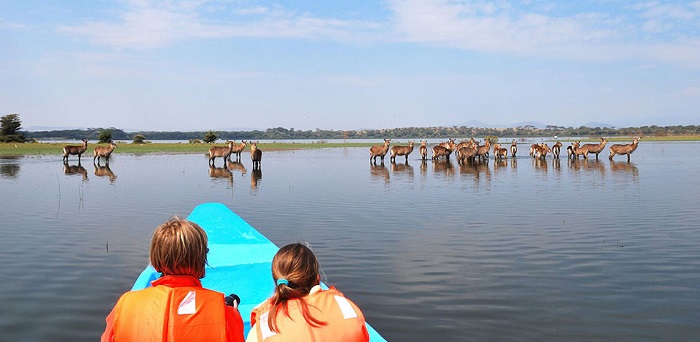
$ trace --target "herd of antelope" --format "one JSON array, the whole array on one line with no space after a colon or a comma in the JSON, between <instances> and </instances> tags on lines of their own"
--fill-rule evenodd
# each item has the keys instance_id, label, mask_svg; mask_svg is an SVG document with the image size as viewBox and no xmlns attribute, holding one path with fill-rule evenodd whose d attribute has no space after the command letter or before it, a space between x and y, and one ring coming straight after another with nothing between
<instances>
[{"instance_id":1,"label":"herd of antelope","mask_svg":"<svg viewBox=\"0 0 700 342\"><path fill-rule=\"evenodd\" d=\"M516 157L518 149L517 142L513 140L509 150L497 143L491 144L490 139L486 139L482 146L472 137L470 140L456 143L454 139L438 143L432 147L432 160L449 159L450 155L454 154L460 164L468 162L472 163L486 160L492 147L495 160L507 159L509 152L512 158ZM390 159L393 164L397 156L404 156L407 164L409 154L414 150L414 141L409 141L407 146L395 146L389 147L391 139L384 139L384 145L375 145L370 148L370 163L376 165L376 158L380 158L383 165L385 155L390 152ZM607 139L601 137L601 142L597 144L583 144L579 141L573 142L567 149L568 159L578 159L582 155L586 160L590 154L595 154L596 160L607 144ZM550 147L545 143L531 144L529 155L537 159L545 159L547 154L551 153L555 158L559 158L562 144L559 140ZM615 155L626 155L629 163L630 156L637 148L640 138L634 138L632 144L615 144L609 147L610 154L608 159L612 160ZM421 140L419 151L420 156L423 161L428 160L428 149L426 140Z\"/></svg>"}]
</instances>

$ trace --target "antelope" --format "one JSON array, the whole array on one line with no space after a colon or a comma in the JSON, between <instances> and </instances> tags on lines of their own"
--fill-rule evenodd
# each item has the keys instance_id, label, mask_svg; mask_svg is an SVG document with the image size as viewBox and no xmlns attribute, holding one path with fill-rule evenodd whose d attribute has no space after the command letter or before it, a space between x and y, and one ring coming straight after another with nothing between
<instances>
[{"instance_id":1,"label":"antelope","mask_svg":"<svg viewBox=\"0 0 700 342\"><path fill-rule=\"evenodd\" d=\"M384 161L384 157L388 151L389 149L390 139L384 139L384 144L382 145L375 145L370 148L370 163L375 164L376 164L376 158L379 157L381 158L381 162L383 165Z\"/></svg>"},{"instance_id":2,"label":"antelope","mask_svg":"<svg viewBox=\"0 0 700 342\"><path fill-rule=\"evenodd\" d=\"M616 154L623 155L627 155L627 160L629 163L631 154L635 151L638 146L639 140L642 138L634 138L632 144L615 144L609 147L610 153L609 158L611 161Z\"/></svg>"},{"instance_id":3,"label":"antelope","mask_svg":"<svg viewBox=\"0 0 700 342\"><path fill-rule=\"evenodd\" d=\"M469 143L465 146L464 146L459 149L459 153L458 162L462 165L466 159L472 163L473 163L475 159L475 157L477 153L477 145L474 143Z\"/></svg>"},{"instance_id":4,"label":"antelope","mask_svg":"<svg viewBox=\"0 0 700 342\"><path fill-rule=\"evenodd\" d=\"M578 147L578 143L576 141L569 146L567 148L568 159L572 159L575 157L577 157L574 152L575 148Z\"/></svg>"},{"instance_id":5,"label":"antelope","mask_svg":"<svg viewBox=\"0 0 700 342\"><path fill-rule=\"evenodd\" d=\"M469 141L462 141L454 147L455 155L456 157L460 158L460 151L463 147L467 147L471 145L476 145L476 141L472 138L471 137Z\"/></svg>"},{"instance_id":6,"label":"antelope","mask_svg":"<svg viewBox=\"0 0 700 342\"><path fill-rule=\"evenodd\" d=\"M400 156L405 156L405 163L408 163L408 158L409 154L413 151L414 143L413 141L409 141L409 145L407 146L395 146L391 147L391 153L390 160L391 162L395 162L395 158L397 155Z\"/></svg>"},{"instance_id":7,"label":"antelope","mask_svg":"<svg viewBox=\"0 0 700 342\"><path fill-rule=\"evenodd\" d=\"M220 157L224 158L224 166L226 162L233 150L233 141L228 141L228 146L214 146L210 147L209 152L209 164L213 166L215 165L215 158Z\"/></svg>"},{"instance_id":8,"label":"antelope","mask_svg":"<svg viewBox=\"0 0 700 342\"><path fill-rule=\"evenodd\" d=\"M422 140L421 143L421 145L419 149L419 152L421 156L421 158L424 162L427 158L427 148L426 144L427 142L426 140Z\"/></svg>"},{"instance_id":9,"label":"antelope","mask_svg":"<svg viewBox=\"0 0 700 342\"><path fill-rule=\"evenodd\" d=\"M485 160L488 153L489 153L490 147L490 141L489 139L485 139L485 144L483 145L477 146L477 151L476 156L480 158L480 160Z\"/></svg>"},{"instance_id":10,"label":"antelope","mask_svg":"<svg viewBox=\"0 0 700 342\"><path fill-rule=\"evenodd\" d=\"M551 148L553 156L558 159L560 154L560 149L562 145L563 144L559 141L557 141Z\"/></svg>"},{"instance_id":11,"label":"antelope","mask_svg":"<svg viewBox=\"0 0 700 342\"><path fill-rule=\"evenodd\" d=\"M446 147L441 144L432 147L433 154L432 159L435 160L439 159L439 158L444 156L447 159L449 159L449 155L453 152L450 148Z\"/></svg>"},{"instance_id":12,"label":"antelope","mask_svg":"<svg viewBox=\"0 0 700 342\"><path fill-rule=\"evenodd\" d=\"M81 155L87 150L87 146L88 140L86 139L82 139L83 143L83 145L77 145L79 146L71 145L65 146L63 149L64 154L63 159L65 164L68 160L68 156L71 155L78 155L78 163L80 164L81 159Z\"/></svg>"},{"instance_id":13,"label":"antelope","mask_svg":"<svg viewBox=\"0 0 700 342\"><path fill-rule=\"evenodd\" d=\"M241 153L243 150L247 145L246 141L244 140L242 140L241 144L235 145L233 148L232 154L235 154L236 156L236 161L240 161L241 155ZM229 157L229 162L230 160L230 155Z\"/></svg>"},{"instance_id":14,"label":"antelope","mask_svg":"<svg viewBox=\"0 0 700 342\"><path fill-rule=\"evenodd\" d=\"M261 150L257 148L258 142L254 142L256 143L251 143L250 151L251 155L251 159L253 164L253 170L255 170L260 169L261 165L262 154L263 154L262 150Z\"/></svg>"},{"instance_id":15,"label":"antelope","mask_svg":"<svg viewBox=\"0 0 700 342\"><path fill-rule=\"evenodd\" d=\"M517 144L515 140L513 140L510 148L511 156L514 158L516 156L517 150Z\"/></svg>"},{"instance_id":16,"label":"antelope","mask_svg":"<svg viewBox=\"0 0 700 342\"><path fill-rule=\"evenodd\" d=\"M586 154L584 156L587 160L587 154L590 153L595 153L596 157L596 160L598 160L598 154L603 151L604 148L608 141L604 138L601 138L601 142L598 144L584 144L581 148L586 150Z\"/></svg>"},{"instance_id":17,"label":"antelope","mask_svg":"<svg viewBox=\"0 0 700 342\"><path fill-rule=\"evenodd\" d=\"M95 147L94 152L93 163L94 165L96 160L98 166L101 158L105 158L107 164L109 163L109 159L111 154L113 151L117 146L114 142L110 141L110 145L107 147L99 146Z\"/></svg>"},{"instance_id":18,"label":"antelope","mask_svg":"<svg viewBox=\"0 0 700 342\"><path fill-rule=\"evenodd\" d=\"M585 160L587 157L588 150L581 147L580 141L577 141L573 143L572 147L573 157L574 159L578 159L579 155L583 155Z\"/></svg>"},{"instance_id":19,"label":"antelope","mask_svg":"<svg viewBox=\"0 0 700 342\"><path fill-rule=\"evenodd\" d=\"M548 152L552 152L552 149L545 143L540 143L542 144L537 144L533 149L533 157L537 159L545 159Z\"/></svg>"},{"instance_id":20,"label":"antelope","mask_svg":"<svg viewBox=\"0 0 700 342\"><path fill-rule=\"evenodd\" d=\"M493 147L494 153L494 159L497 160L502 159L506 159L508 150L506 148L502 148L500 144L496 143Z\"/></svg>"}]
</instances>

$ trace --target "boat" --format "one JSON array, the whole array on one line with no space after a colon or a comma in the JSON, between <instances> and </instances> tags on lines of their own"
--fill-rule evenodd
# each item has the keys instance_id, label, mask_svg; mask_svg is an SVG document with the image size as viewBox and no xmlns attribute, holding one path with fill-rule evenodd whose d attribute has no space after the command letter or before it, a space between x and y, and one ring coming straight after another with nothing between
<instances>
[{"instance_id":1,"label":"boat","mask_svg":"<svg viewBox=\"0 0 700 342\"><path fill-rule=\"evenodd\" d=\"M271 260L279 248L262 234L223 204L211 202L198 205L190 214L187 219L200 225L205 231L208 237L209 251L207 258L206 275L201 280L203 287L220 292L226 295L234 293L240 297L241 301L238 308L244 323L244 334L247 335L251 328L250 321L250 314L253 308L268 298L275 291L271 273ZM149 264L139 276L133 285L132 290L144 289L161 275ZM367 327L371 342L378 342L387 341L378 332L367 323ZM322 287L328 287L322 283Z\"/></svg>"}]
</instances>

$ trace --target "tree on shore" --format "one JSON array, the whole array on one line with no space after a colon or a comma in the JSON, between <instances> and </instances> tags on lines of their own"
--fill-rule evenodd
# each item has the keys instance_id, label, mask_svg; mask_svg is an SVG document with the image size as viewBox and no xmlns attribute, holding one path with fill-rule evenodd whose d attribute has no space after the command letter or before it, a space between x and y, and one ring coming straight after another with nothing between
<instances>
[{"instance_id":1,"label":"tree on shore","mask_svg":"<svg viewBox=\"0 0 700 342\"><path fill-rule=\"evenodd\" d=\"M108 143L112 141L112 131L108 129L104 129L102 130L101 130L99 135L98 138L98 143Z\"/></svg>"},{"instance_id":2,"label":"tree on shore","mask_svg":"<svg viewBox=\"0 0 700 342\"><path fill-rule=\"evenodd\" d=\"M205 143L211 143L215 142L218 138L217 134L211 130L207 132L204 137L203 140Z\"/></svg>"},{"instance_id":3,"label":"tree on shore","mask_svg":"<svg viewBox=\"0 0 700 342\"><path fill-rule=\"evenodd\" d=\"M24 142L25 138L23 134L19 130L21 127L21 121L18 114L9 114L1 117L0 120L0 142Z\"/></svg>"}]
</instances>

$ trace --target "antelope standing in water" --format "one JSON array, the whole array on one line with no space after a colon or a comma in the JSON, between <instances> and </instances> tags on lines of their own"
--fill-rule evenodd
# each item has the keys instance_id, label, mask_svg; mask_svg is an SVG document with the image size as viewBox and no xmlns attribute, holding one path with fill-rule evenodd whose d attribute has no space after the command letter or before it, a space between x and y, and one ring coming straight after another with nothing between
<instances>
[{"instance_id":1,"label":"antelope standing in water","mask_svg":"<svg viewBox=\"0 0 700 342\"><path fill-rule=\"evenodd\" d=\"M506 148L502 148L500 144L496 143L493 147L494 153L494 159L497 160L502 159L506 159L508 150Z\"/></svg>"},{"instance_id":2,"label":"antelope standing in water","mask_svg":"<svg viewBox=\"0 0 700 342\"><path fill-rule=\"evenodd\" d=\"M382 145L375 145L370 148L370 163L375 164L376 164L376 158L379 157L381 158L381 162L383 165L384 161L384 157L388 151L389 149L390 139L384 139L384 144Z\"/></svg>"},{"instance_id":3,"label":"antelope standing in water","mask_svg":"<svg viewBox=\"0 0 700 342\"><path fill-rule=\"evenodd\" d=\"M226 162L229 158L233 150L233 141L228 141L228 145L224 147L220 146L214 146L210 147L209 152L209 164L213 167L215 164L215 158L220 157L224 158L224 167L226 164Z\"/></svg>"},{"instance_id":4,"label":"antelope standing in water","mask_svg":"<svg viewBox=\"0 0 700 342\"><path fill-rule=\"evenodd\" d=\"M556 159L558 159L560 154L560 149L562 145L563 144L559 141L558 141L551 147L552 153Z\"/></svg>"},{"instance_id":5,"label":"antelope standing in water","mask_svg":"<svg viewBox=\"0 0 700 342\"><path fill-rule=\"evenodd\" d=\"M81 155L87 150L88 139L82 139L83 143L83 145L77 145L79 146L71 145L65 146L63 149L64 154L63 159L64 163L67 163L69 154L70 155L78 155L78 163L80 164L81 159Z\"/></svg>"},{"instance_id":6,"label":"antelope standing in water","mask_svg":"<svg viewBox=\"0 0 700 342\"><path fill-rule=\"evenodd\" d=\"M251 143L250 154L251 152L251 158L253 165L253 170L259 170L261 166L261 162L263 151L257 148L258 142L254 142L256 143Z\"/></svg>"},{"instance_id":7,"label":"antelope standing in water","mask_svg":"<svg viewBox=\"0 0 700 342\"><path fill-rule=\"evenodd\" d=\"M400 156L405 156L405 163L408 163L408 158L414 147L414 143L413 141L409 141L409 145L407 146L395 146L391 147L391 153L390 160L391 162L395 162L395 158L397 155Z\"/></svg>"},{"instance_id":8,"label":"antelope standing in water","mask_svg":"<svg viewBox=\"0 0 700 342\"><path fill-rule=\"evenodd\" d=\"M477 150L476 157L478 157L481 161L486 160L486 157L489 152L490 148L490 141L489 139L485 139L485 144L483 145L477 146Z\"/></svg>"},{"instance_id":9,"label":"antelope standing in water","mask_svg":"<svg viewBox=\"0 0 700 342\"><path fill-rule=\"evenodd\" d=\"M421 158L424 162L427 158L427 148L426 144L427 142L426 140L422 140L421 143L421 145L419 149L419 152L421 156Z\"/></svg>"},{"instance_id":10,"label":"antelope standing in water","mask_svg":"<svg viewBox=\"0 0 700 342\"><path fill-rule=\"evenodd\" d=\"M513 140L511 145L510 148L511 155L513 158L516 157L517 149L517 144L515 140Z\"/></svg>"},{"instance_id":11,"label":"antelope standing in water","mask_svg":"<svg viewBox=\"0 0 700 342\"><path fill-rule=\"evenodd\" d=\"M627 155L627 161L630 162L630 155L637 149L640 138L634 138L632 144L615 144L610 147L610 152L609 159L612 160L615 155L618 154L623 155Z\"/></svg>"},{"instance_id":12,"label":"antelope standing in water","mask_svg":"<svg viewBox=\"0 0 700 342\"><path fill-rule=\"evenodd\" d=\"M585 151L584 158L587 159L587 155L590 153L595 153L596 157L596 160L598 160L598 154L603 151L604 148L608 141L604 138L601 138L601 142L598 144L584 144L579 148L583 150L581 151Z\"/></svg>"},{"instance_id":13,"label":"antelope standing in water","mask_svg":"<svg viewBox=\"0 0 700 342\"><path fill-rule=\"evenodd\" d=\"M541 144L537 144L532 147L532 156L536 159L545 159L547 153L552 151L550 147L545 143L539 143Z\"/></svg>"},{"instance_id":14,"label":"antelope standing in water","mask_svg":"<svg viewBox=\"0 0 700 342\"><path fill-rule=\"evenodd\" d=\"M477 154L477 146L475 142L467 142L465 145L458 150L459 151L458 160L459 164L464 164L465 159L466 160L472 163L474 163L476 154ZM462 145L461 142L460 145Z\"/></svg>"},{"instance_id":15,"label":"antelope standing in water","mask_svg":"<svg viewBox=\"0 0 700 342\"><path fill-rule=\"evenodd\" d=\"M246 141L244 140L242 140L241 144L238 144L233 147L232 154L235 154L236 156L236 161L240 161L241 157L241 153L243 150L247 145ZM230 160L230 155L229 157L229 162Z\"/></svg>"},{"instance_id":16,"label":"antelope standing in water","mask_svg":"<svg viewBox=\"0 0 700 342\"><path fill-rule=\"evenodd\" d=\"M117 146L114 142L110 141L110 146L106 147L101 146L95 147L94 152L93 163L94 165L96 160L98 166L101 158L105 158L105 160L107 164L109 163L109 159L113 151Z\"/></svg>"}]
</instances>

